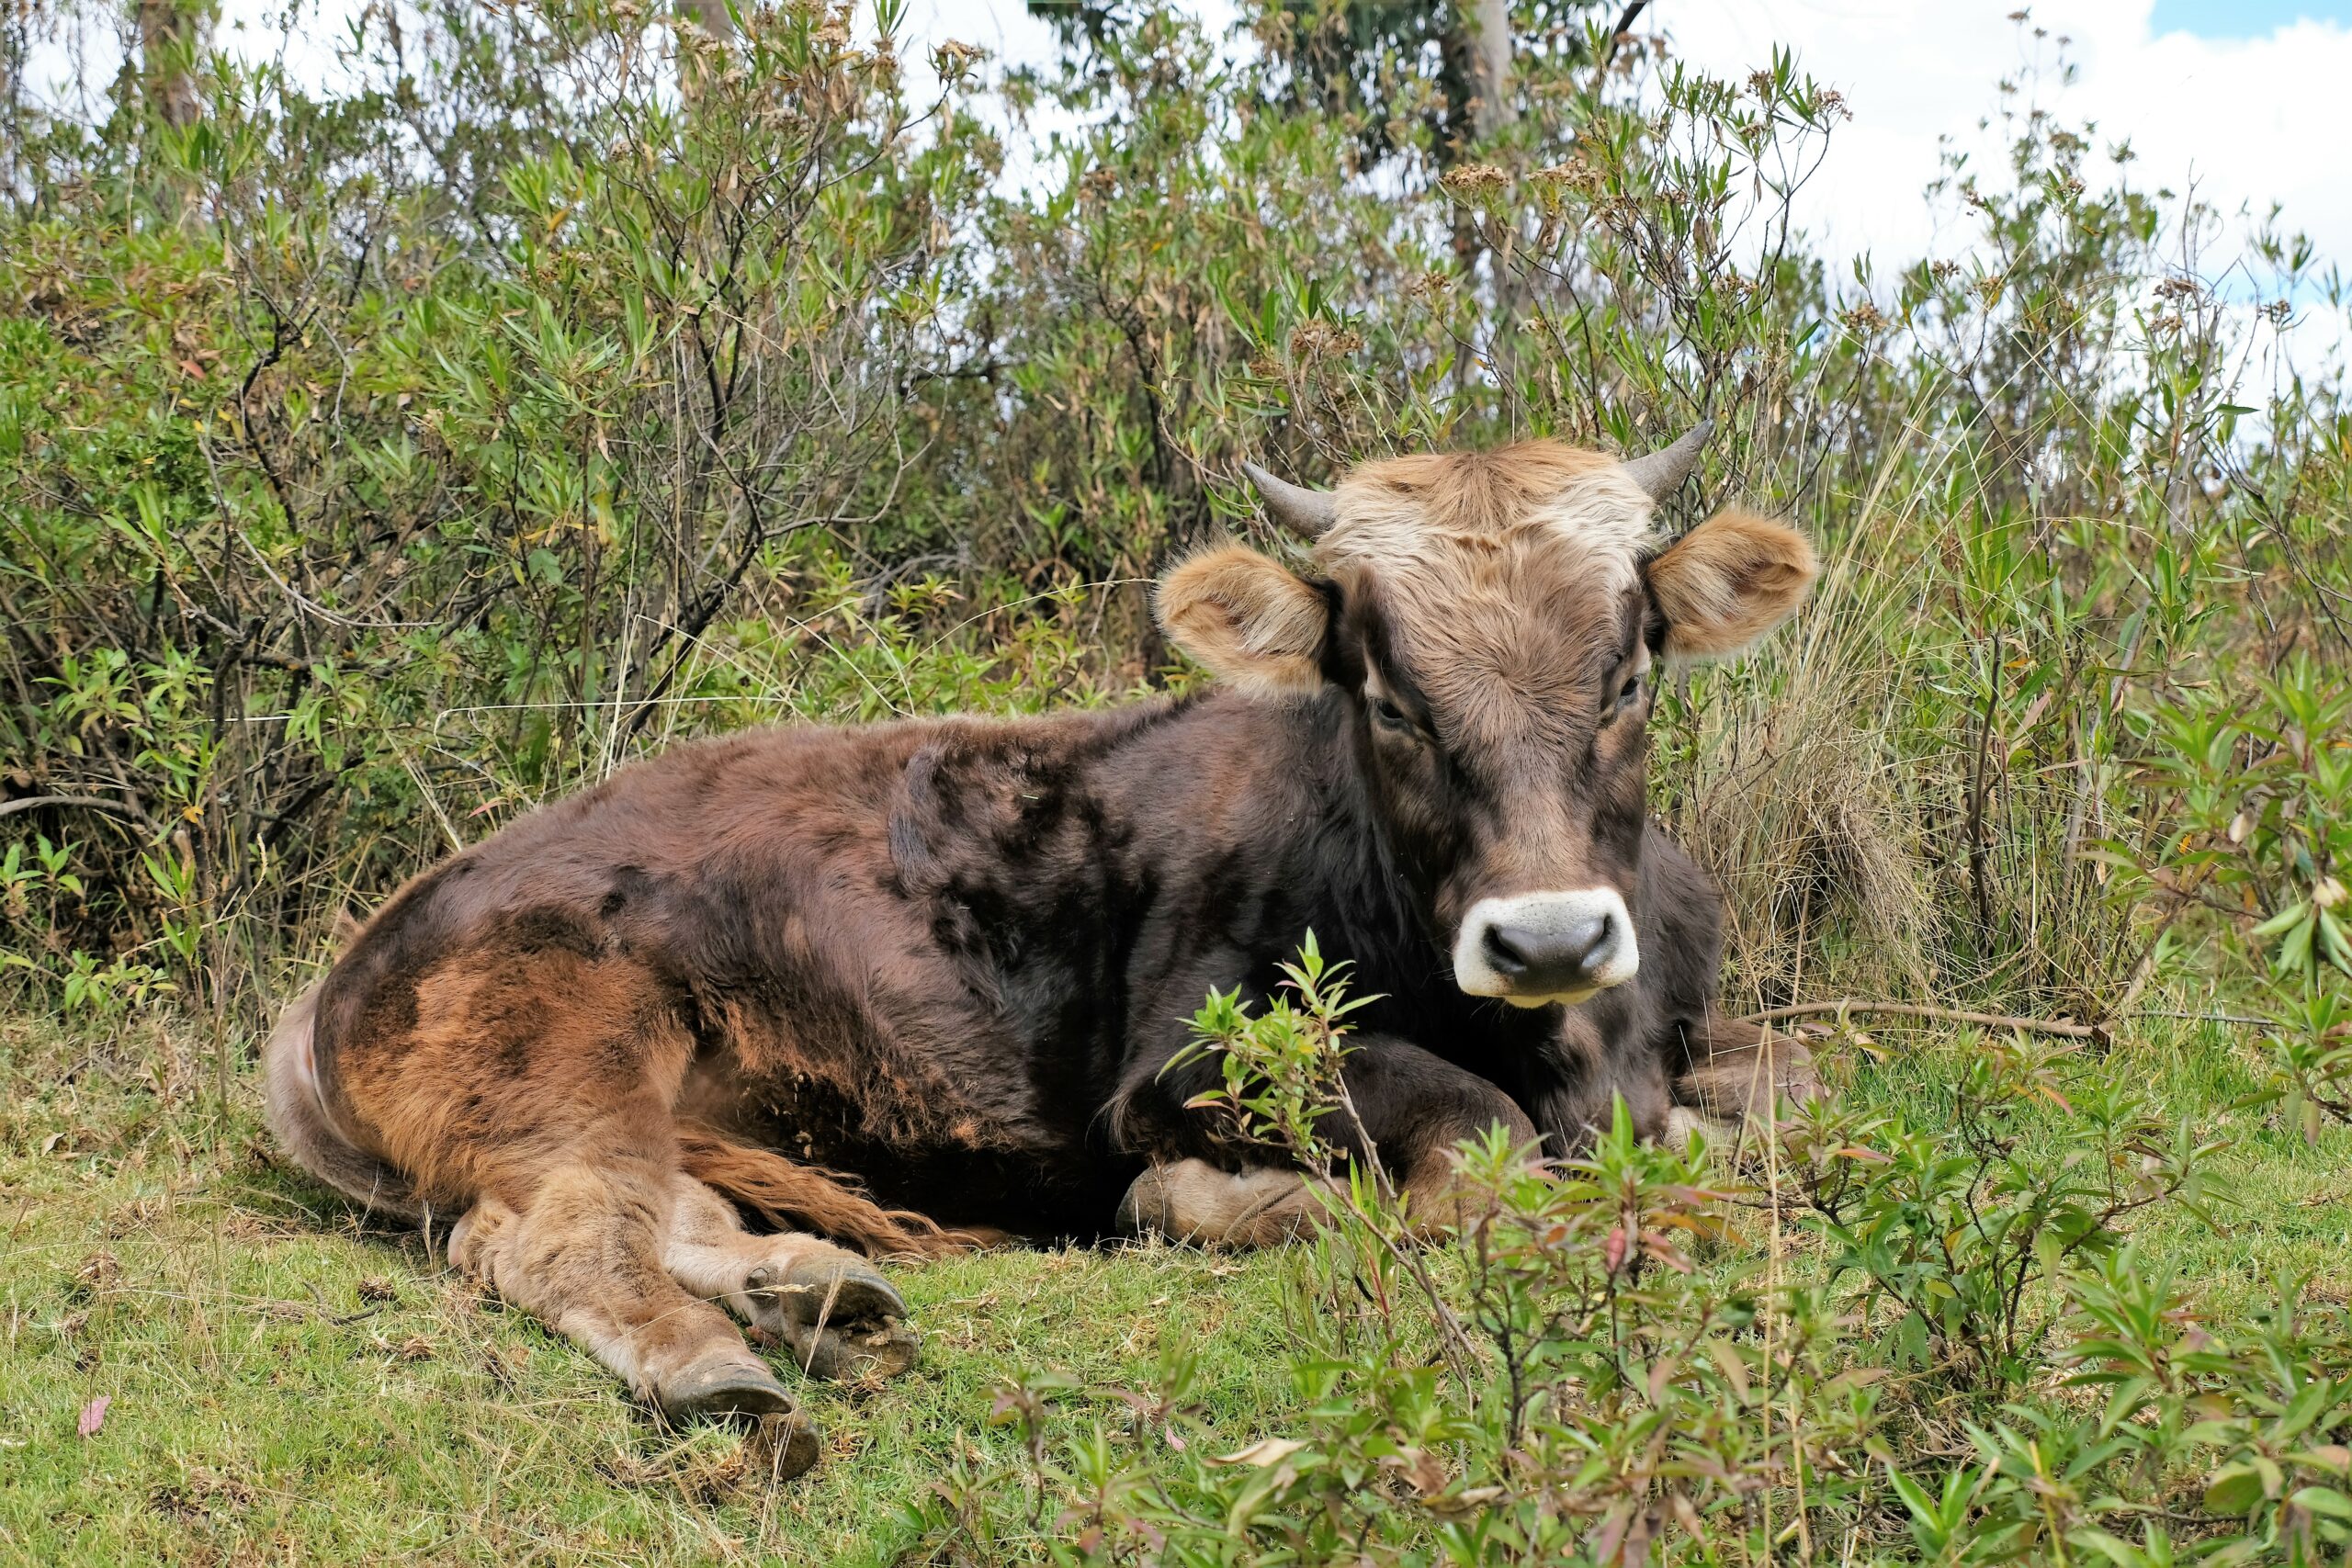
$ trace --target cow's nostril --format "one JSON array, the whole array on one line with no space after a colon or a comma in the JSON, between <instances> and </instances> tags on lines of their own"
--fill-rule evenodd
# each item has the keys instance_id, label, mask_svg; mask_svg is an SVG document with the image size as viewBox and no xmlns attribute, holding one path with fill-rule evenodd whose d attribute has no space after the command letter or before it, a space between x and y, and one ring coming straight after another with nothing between
<instances>
[{"instance_id":1,"label":"cow's nostril","mask_svg":"<svg viewBox=\"0 0 2352 1568\"><path fill-rule=\"evenodd\" d=\"M1483 934L1483 945L1488 961L1497 973L1506 977L1517 976L1536 962L1541 940L1535 933L1498 925L1489 925Z\"/></svg>"},{"instance_id":2,"label":"cow's nostril","mask_svg":"<svg viewBox=\"0 0 2352 1568\"><path fill-rule=\"evenodd\" d=\"M1483 933L1482 943L1489 967L1516 993L1546 994L1576 989L1588 984L1591 972L1606 963L1616 942L1613 917L1604 912L1548 928L1543 925L1488 925Z\"/></svg>"},{"instance_id":3,"label":"cow's nostril","mask_svg":"<svg viewBox=\"0 0 2352 1568\"><path fill-rule=\"evenodd\" d=\"M1560 945L1563 958L1580 971L1588 971L1597 966L1597 963L1611 944L1613 927L1611 916L1605 913L1564 931Z\"/></svg>"},{"instance_id":4,"label":"cow's nostril","mask_svg":"<svg viewBox=\"0 0 2352 1568\"><path fill-rule=\"evenodd\" d=\"M1632 978L1637 964L1636 931L1621 895L1604 887L1531 893L1482 899L1472 907L1453 946L1454 970L1459 987L1469 995L1500 998L1530 1008L1561 1000L1579 1000Z\"/></svg>"}]
</instances>

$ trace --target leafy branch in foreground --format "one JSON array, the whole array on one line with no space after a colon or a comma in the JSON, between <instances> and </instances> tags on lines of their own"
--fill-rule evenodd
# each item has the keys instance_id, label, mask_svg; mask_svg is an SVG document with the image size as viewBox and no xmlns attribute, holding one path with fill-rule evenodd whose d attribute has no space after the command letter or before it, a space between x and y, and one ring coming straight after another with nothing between
<instances>
[{"instance_id":1,"label":"leafy branch in foreground","mask_svg":"<svg viewBox=\"0 0 2352 1568\"><path fill-rule=\"evenodd\" d=\"M2077 1047L2040 1044L2021 1035L1991 1038L1962 1054L1934 1122L1862 1111L1845 1101L1819 1100L1796 1109L1781 1130L1793 1179L1809 1210L1804 1223L1829 1245L1824 1259L1829 1281L1850 1274L1864 1281L1857 1328L1877 1337L1876 1356L1893 1370L1997 1393L2027 1384L2037 1372L2051 1320L2030 1302L2032 1286L2120 1246L2125 1219L2157 1203L2208 1214L2204 1168L2220 1145L2201 1139L2188 1120L2166 1125L2142 1088L2122 1076L2078 1071ZM2066 1133L2053 1146L2046 1125L2055 1111Z\"/></svg>"},{"instance_id":2,"label":"leafy branch in foreground","mask_svg":"<svg viewBox=\"0 0 2352 1568\"><path fill-rule=\"evenodd\" d=\"M2306 653L2254 681L2254 691L2188 690L2152 705L2143 720L2162 741L2147 766L2174 795L2180 829L2140 871L2154 887L2172 919L2188 911L2235 927L2237 968L2256 983L2257 1004L2271 1024L2264 1038L2272 1085L2263 1099L2282 1102L2287 1122L2313 1141L2323 1116L2352 1123L2352 932L2347 932L2345 876L2352 858L2352 694Z\"/></svg>"},{"instance_id":3,"label":"leafy branch in foreground","mask_svg":"<svg viewBox=\"0 0 2352 1568\"><path fill-rule=\"evenodd\" d=\"M1580 1157L1532 1164L1500 1129L1455 1151L1464 1222L1427 1242L1378 1182L1338 1183L1290 1284L1289 1416L1272 1430L1223 1430L1182 1346L1167 1347L1158 1383L1137 1391L1032 1371L1004 1385L994 1416L1018 1440L1001 1451L973 1450L905 1517L930 1562L1436 1563L1875 1562L2304 1562L2342 1551L2352 1519L2344 1436L2352 1424L2352 1325L2340 1306L2300 1308L2301 1281L2282 1284L2279 1308L2222 1331L2176 1282L2143 1267L2131 1235L2139 1219L2167 1208L2211 1222L2206 1168L2218 1145L2160 1115L2142 1087L2076 1053L2017 1037L1967 1046L1929 1128L1905 1116L1834 1102L1784 1110L1781 1138L1740 1177L1717 1166L1702 1138L1666 1148L1639 1141L1623 1102ZM1199 1020L1226 1081L1210 1098L1272 1146L1328 1156L1346 1004L1342 976L1310 949L1289 972L1295 1002L1212 996Z\"/></svg>"},{"instance_id":4,"label":"leafy branch in foreground","mask_svg":"<svg viewBox=\"0 0 2352 1568\"><path fill-rule=\"evenodd\" d=\"M1242 1142L1265 1145L1283 1151L1302 1168L1319 1169L1330 1165L1335 1152L1317 1124L1349 1107L1341 1066L1350 1048L1342 1043L1349 1016L1380 998L1376 994L1355 998L1348 996L1348 963L1326 964L1312 931L1305 934L1296 961L1279 966L1285 984L1256 1012L1243 1004L1239 987L1226 994L1212 990L1193 1021L1193 1041L1164 1065L1162 1076L1207 1059L1216 1062L1221 1084L1187 1100L1186 1109L1216 1112Z\"/></svg>"}]
</instances>

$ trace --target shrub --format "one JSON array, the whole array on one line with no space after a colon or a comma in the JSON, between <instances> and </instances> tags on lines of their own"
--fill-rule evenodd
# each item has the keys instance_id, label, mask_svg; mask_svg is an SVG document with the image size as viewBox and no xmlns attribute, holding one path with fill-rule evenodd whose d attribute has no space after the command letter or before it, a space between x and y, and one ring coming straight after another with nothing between
<instances>
[{"instance_id":1,"label":"shrub","mask_svg":"<svg viewBox=\"0 0 2352 1568\"><path fill-rule=\"evenodd\" d=\"M638 0L369 7L331 95L203 52L187 27L87 106L29 96L21 62L99 7L13 6L0 26L0 969L15 1000L107 1017L157 1003L209 1013L223 1099L256 1024L334 928L448 849L667 742L741 725L1096 702L1191 681L1153 631L1143 585L1174 551L1262 524L1234 476L1245 454L1312 482L1364 456L1544 435L1632 450L1713 415L1722 433L1665 519L1679 527L1733 500L1795 513L1827 563L1814 605L1757 654L1669 680L1654 720L1654 807L1726 885L1732 993L1759 1012L1816 995L1893 996L2095 1024L2074 1055L1997 1036L1932 1054L1933 1118L1875 1105L1876 1048L1843 1026L1849 1099L1801 1112L1746 1166L1606 1133L1580 1160L1538 1174L1497 1145L1463 1152L1485 1216L1443 1248L1409 1247L1376 1167L1350 1169L1296 1288L1295 1427L1242 1444L1215 1432L1174 1354L1155 1388L1098 1391L1032 1372L999 1401L1018 1450L968 1461L915 1519L941 1555L1208 1560L1756 1559L2309 1561L2345 1551L2343 1315L2282 1281L2263 1314L2226 1321L2203 1283L2149 1276L2132 1244L2154 1222L2209 1212L2213 1141L2145 1090L2140 1018L2171 1011L2245 1030L2258 1109L2306 1140L2352 1112L2352 968L2344 914L2351 448L2340 372L2247 374L2325 289L2323 258L2272 220L2227 284L2199 274L2220 218L2133 178L2128 152L2066 118L2063 65L2000 86L2006 161L1953 164L1934 190L1971 243L1890 276L1821 254L1799 225L1799 191L1847 110L1782 52L1728 80L1616 35L1614 0L1520 4L1508 91L1477 89L1467 8L1253 3L1231 39L1153 3L1081 6L1060 66L993 77L971 50L942 50L936 101L911 102L895 45L815 0L750 6L718 35ZM1294 998L1203 1015L1235 1130L1319 1164L1346 1032L1344 954L1305 954Z\"/></svg>"},{"instance_id":2,"label":"shrub","mask_svg":"<svg viewBox=\"0 0 2352 1568\"><path fill-rule=\"evenodd\" d=\"M910 104L894 49L797 0L716 38L629 3L375 14L347 51L356 86L334 97L208 56L189 78L200 113L158 116L127 75L98 122L15 100L0 342L10 831L70 842L83 897L0 935L26 976L85 954L154 967L193 1002L256 1019L286 958L315 956L340 906L366 903L445 848L671 739L748 721L1093 699L1173 680L1140 588L1168 553L1253 518L1230 474L1247 452L1311 480L1362 455L1539 433L1629 448L1713 413L1724 430L1672 521L1734 496L1793 509L1823 542L1830 571L1815 610L1768 651L1678 681L1660 707L1657 807L1729 883L1736 986L1766 1007L1812 986L1945 996L2099 1018L2198 976L2199 953L2138 868L2165 873L2194 807L2166 768L2177 704L2245 714L2301 654L2315 701L2342 695L2335 384L2287 380L2248 439L2228 367L2250 346L2211 288L2179 267L2215 220L2130 181L2042 102L2054 80L2012 84L2008 167L1946 181L1992 262L1838 282L1796 226L1796 192L1847 111L1783 55L1731 82L1611 40L1609 6L1550 6L1499 108L1464 118L1454 71L1368 11L1341 45L1308 10L1254 13L1255 52L1149 6L1105 11L1062 69L1005 82L1006 99L1071 118L1024 190L991 184L1011 152L968 105L989 85L967 50L943 52L944 97ZM2325 873L2263 886L2256 924L2334 895ZM2308 246L2264 233L2283 287L2312 273ZM2320 744L2262 765L2330 787Z\"/></svg>"},{"instance_id":3,"label":"shrub","mask_svg":"<svg viewBox=\"0 0 2352 1568\"><path fill-rule=\"evenodd\" d=\"M1794 1555L1936 1562L2331 1561L2352 1537L2352 1322L2341 1305L2282 1306L2225 1329L2178 1283L2141 1268L2129 1236L2136 1216L2167 1205L2201 1214L2210 1144L2156 1120L2141 1095L2042 1051L1995 1043L1952 1077L1948 1140L1896 1119L1820 1106L1744 1174L1726 1168L1699 1134L1679 1149L1641 1144L1623 1108L1584 1156L1541 1164L1496 1132L1456 1151L1468 1217L1442 1244L1420 1249L1372 1160L1323 1191L1327 1223L1295 1279L1288 1373L1297 1424L1244 1443L1199 1404L1180 1347L1148 1388L1102 1388L1031 1371L1002 1386L992 1416L1016 1440L992 1456L969 1454L907 1516L923 1562L1749 1562ZM1289 973L1293 993L1253 1013L1212 994L1195 1026L1223 1065L1221 1105L1271 1150L1319 1165L1347 1032L1345 982L1309 947Z\"/></svg>"}]
</instances>

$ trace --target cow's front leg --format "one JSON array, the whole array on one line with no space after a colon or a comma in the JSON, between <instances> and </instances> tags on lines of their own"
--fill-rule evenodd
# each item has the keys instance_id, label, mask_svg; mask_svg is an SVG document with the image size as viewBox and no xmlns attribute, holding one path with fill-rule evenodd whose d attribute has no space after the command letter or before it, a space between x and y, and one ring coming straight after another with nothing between
<instances>
[{"instance_id":1,"label":"cow's front leg","mask_svg":"<svg viewBox=\"0 0 2352 1568\"><path fill-rule=\"evenodd\" d=\"M1403 1197L1415 1229L1427 1233L1453 1224L1461 1217L1461 1192L1450 1151L1464 1139L1482 1135L1499 1122L1518 1145L1532 1145L1537 1134L1526 1114L1498 1087L1399 1038L1361 1037L1341 1067L1348 1103L1319 1124L1347 1158L1363 1160L1369 1152ZM1323 1217L1334 1176L1301 1171L1287 1162L1248 1163L1230 1169L1194 1156L1156 1163L1134 1181L1119 1211L1121 1227L1205 1245L1267 1246L1294 1238Z\"/></svg>"},{"instance_id":2,"label":"cow's front leg","mask_svg":"<svg viewBox=\"0 0 2352 1568\"><path fill-rule=\"evenodd\" d=\"M1305 1234L1327 1213L1333 1192L1330 1177L1306 1174L1290 1166L1257 1166L1228 1171L1200 1157L1152 1164L1130 1185L1117 1213L1118 1228L1133 1235L1158 1235L1193 1245L1256 1247L1279 1245Z\"/></svg>"},{"instance_id":3,"label":"cow's front leg","mask_svg":"<svg viewBox=\"0 0 2352 1568\"><path fill-rule=\"evenodd\" d=\"M1676 1043L1668 1047L1668 1059L1678 1069L1671 1087L1675 1104L1670 1128L1678 1135L1705 1119L1732 1123L1768 1125L1779 1101L1803 1102L1822 1093L1809 1050L1790 1034L1731 1019L1711 1006L1701 1026L1678 1028Z\"/></svg>"}]
</instances>

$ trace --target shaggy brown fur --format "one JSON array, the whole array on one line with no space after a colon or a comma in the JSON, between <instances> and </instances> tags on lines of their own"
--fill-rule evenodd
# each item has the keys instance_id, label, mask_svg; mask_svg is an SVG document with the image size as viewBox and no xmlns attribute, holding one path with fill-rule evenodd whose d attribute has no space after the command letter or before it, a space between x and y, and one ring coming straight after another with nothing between
<instances>
[{"instance_id":1,"label":"shaggy brown fur","mask_svg":"<svg viewBox=\"0 0 2352 1568\"><path fill-rule=\"evenodd\" d=\"M1205 668L1235 686L1267 695L1310 694L1321 685L1320 656L1328 627L1328 607L1314 589L1264 556L1238 546L1227 546L1193 556L1170 571L1157 594L1159 617L1170 633Z\"/></svg>"},{"instance_id":2,"label":"shaggy brown fur","mask_svg":"<svg viewBox=\"0 0 2352 1568\"><path fill-rule=\"evenodd\" d=\"M1770 632L1809 591L1818 572L1811 545L1784 525L1741 512L1726 510L1678 542L1647 566L1649 588L1669 629L1663 650L1671 658L1723 658L1744 649Z\"/></svg>"},{"instance_id":3,"label":"shaggy brown fur","mask_svg":"<svg viewBox=\"0 0 2352 1568\"><path fill-rule=\"evenodd\" d=\"M1305 931L1357 966L1358 1027L1344 1073L1363 1132L1433 1224L1453 1199L1449 1147L1496 1122L1559 1154L1579 1146L1621 1095L1652 1134L1676 1107L1753 1104L1754 1040L1713 1010L1720 903L1704 875L1643 817L1651 658L1730 648L1793 609L1813 568L1803 540L1781 525L1727 514L1658 554L1643 491L1609 457L1541 446L1370 465L1343 482L1311 576L1231 548L1178 569L1159 602L1170 630L1234 690L1101 712L752 732L682 748L522 819L411 882L357 932L325 979L290 1010L266 1051L269 1119L293 1156L357 1202L413 1220L456 1219L452 1257L599 1356L666 1412L781 1411L792 1402L726 1316L765 1326L814 1374L883 1375L912 1363L902 1303L878 1274L819 1235L877 1257L930 1255L970 1239L955 1226L1064 1237L1145 1224L1211 1240L1273 1240L1307 1216L1306 1180L1189 1108L1213 1067L1168 1068L1212 987L1263 1002ZM1468 995L1452 946L1472 905L1602 897L1639 932L1641 959L1559 1003L1563 984ZM1776 1057L1767 1088L1804 1089L1802 1053Z\"/></svg>"}]
</instances>

